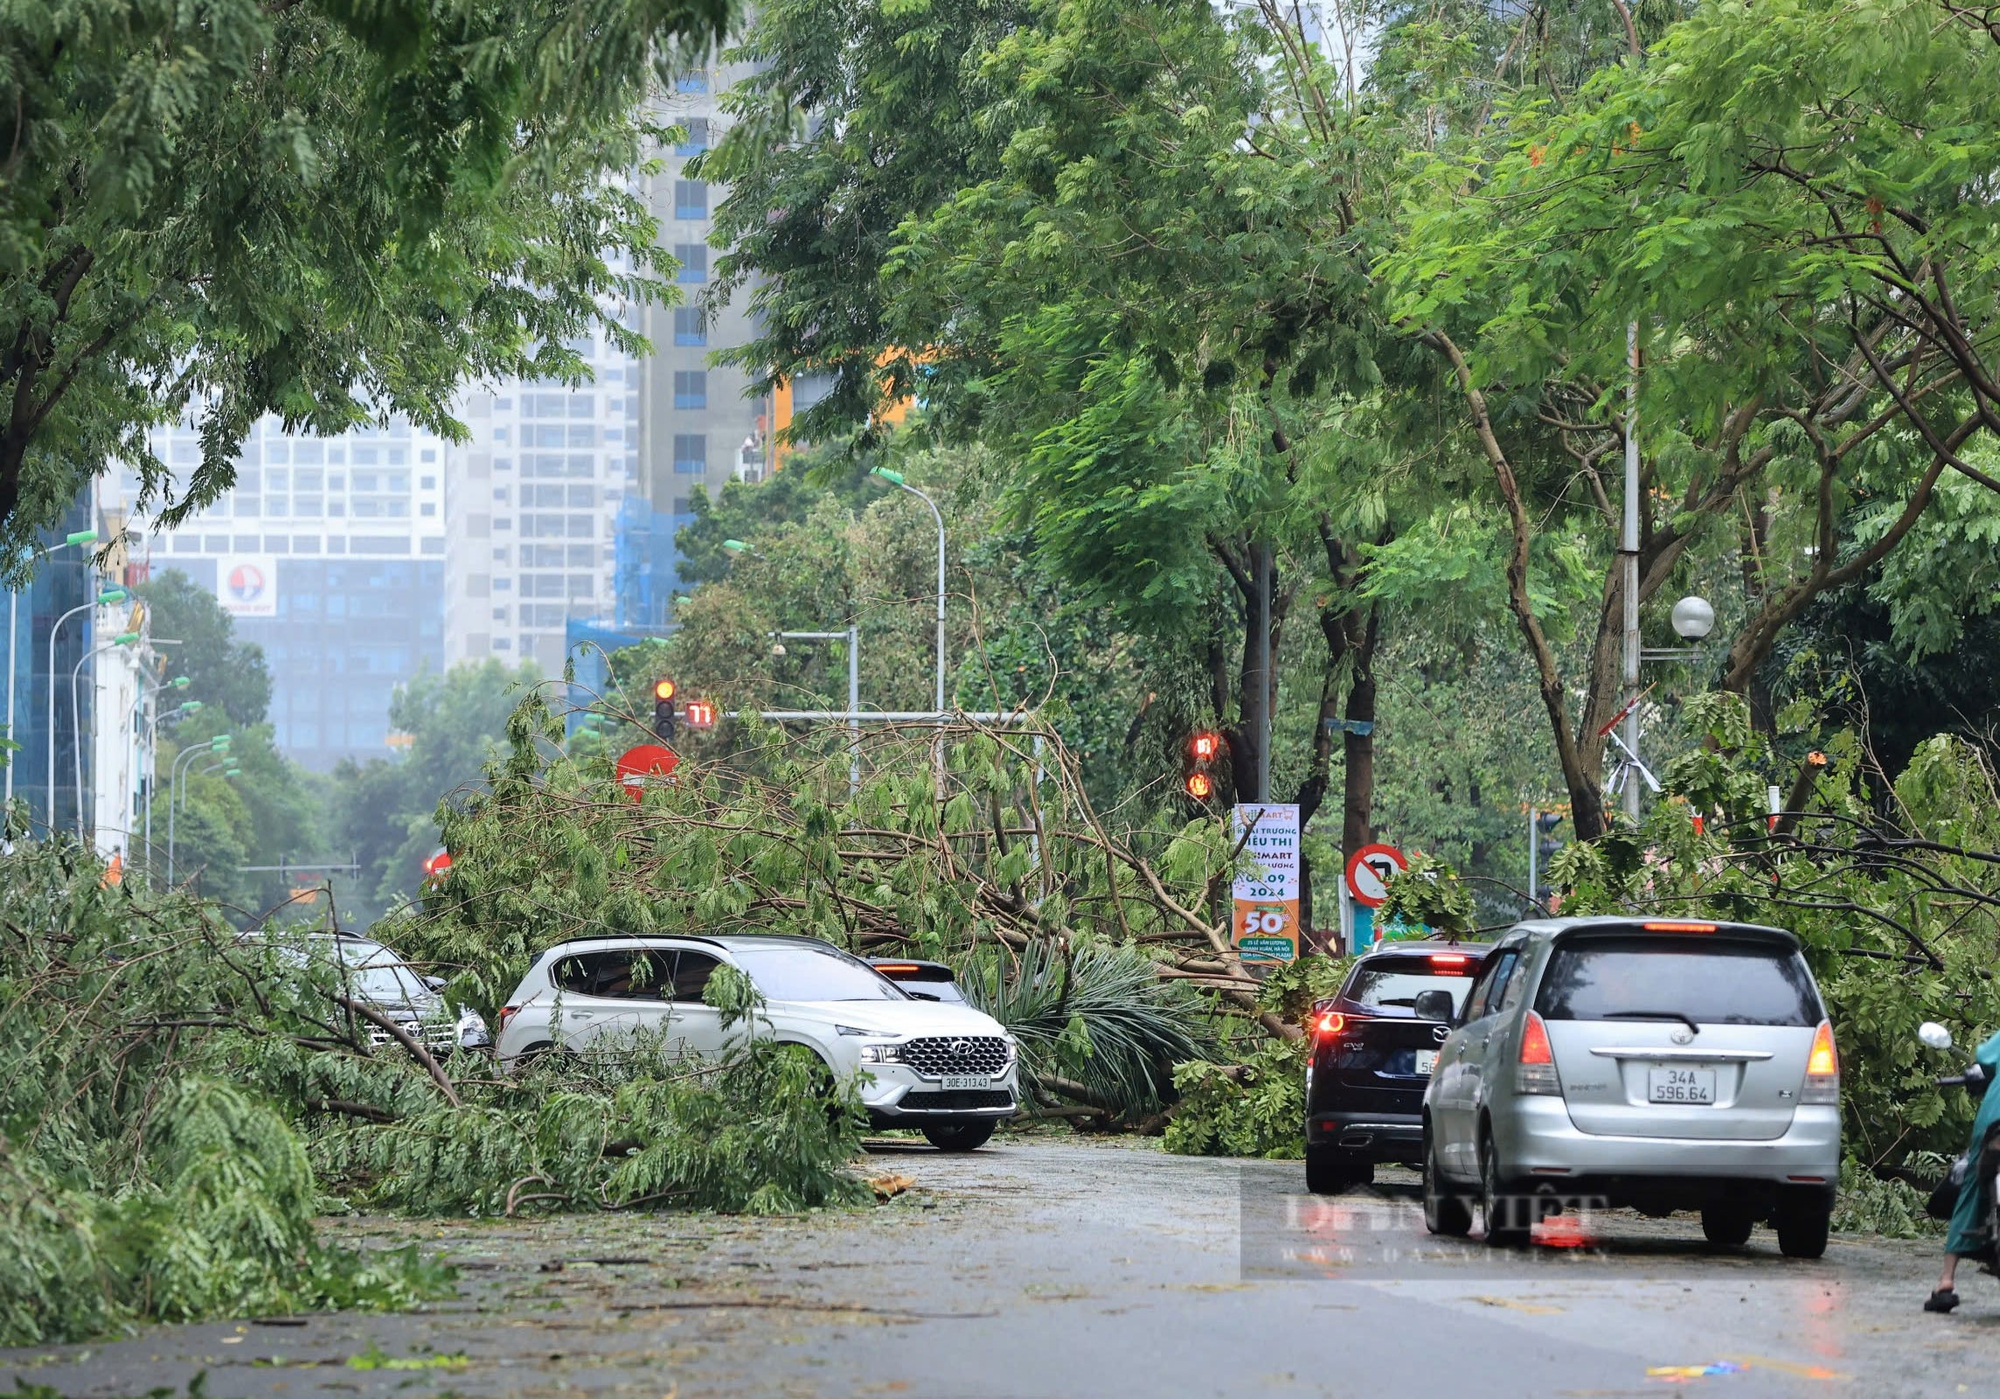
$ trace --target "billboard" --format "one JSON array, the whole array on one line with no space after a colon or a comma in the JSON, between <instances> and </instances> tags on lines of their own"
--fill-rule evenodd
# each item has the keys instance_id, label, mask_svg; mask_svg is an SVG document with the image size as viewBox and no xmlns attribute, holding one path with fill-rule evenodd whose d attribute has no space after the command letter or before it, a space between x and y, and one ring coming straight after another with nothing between
<instances>
[{"instance_id":1,"label":"billboard","mask_svg":"<svg viewBox=\"0 0 2000 1399\"><path fill-rule=\"evenodd\" d=\"M1244 961L1291 961L1300 953L1300 914L1299 901L1300 835L1299 809L1296 804L1238 804L1234 809L1233 838L1241 846L1244 863L1234 883L1232 925L1234 944Z\"/></svg>"},{"instance_id":2,"label":"billboard","mask_svg":"<svg viewBox=\"0 0 2000 1399\"><path fill-rule=\"evenodd\" d=\"M236 555L219 558L217 572L217 595L224 610L236 617L272 617L276 615L277 560L273 557L264 555Z\"/></svg>"}]
</instances>

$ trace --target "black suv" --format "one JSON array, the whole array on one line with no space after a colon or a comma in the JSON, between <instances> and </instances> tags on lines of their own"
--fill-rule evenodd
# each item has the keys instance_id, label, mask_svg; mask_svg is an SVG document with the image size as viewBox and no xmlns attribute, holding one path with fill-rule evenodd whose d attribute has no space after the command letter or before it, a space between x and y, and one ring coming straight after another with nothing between
<instances>
[{"instance_id":1,"label":"black suv","mask_svg":"<svg viewBox=\"0 0 2000 1399\"><path fill-rule=\"evenodd\" d=\"M1313 1193L1330 1194L1371 1182L1375 1162L1422 1164L1422 1100L1439 1049L1491 947L1485 944L1404 941L1386 943L1355 961L1338 995L1316 1002L1307 1022L1310 1044L1305 1093L1307 1185Z\"/></svg>"}]
</instances>

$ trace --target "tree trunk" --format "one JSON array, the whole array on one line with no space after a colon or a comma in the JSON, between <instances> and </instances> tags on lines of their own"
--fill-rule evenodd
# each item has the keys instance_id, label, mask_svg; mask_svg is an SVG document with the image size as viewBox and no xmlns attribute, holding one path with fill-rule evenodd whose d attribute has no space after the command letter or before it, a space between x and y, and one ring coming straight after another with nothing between
<instances>
[{"instance_id":1,"label":"tree trunk","mask_svg":"<svg viewBox=\"0 0 2000 1399\"><path fill-rule=\"evenodd\" d=\"M1273 665L1274 548L1268 541L1252 540L1246 550L1250 585L1246 598L1242 661L1238 688L1239 742L1232 746L1232 764L1238 802L1267 802Z\"/></svg>"},{"instance_id":2,"label":"tree trunk","mask_svg":"<svg viewBox=\"0 0 2000 1399\"><path fill-rule=\"evenodd\" d=\"M1344 736L1345 779L1343 786L1343 821L1342 840L1343 862L1372 840L1372 800L1374 777L1374 737L1371 729L1376 717L1376 684L1372 664L1379 640L1380 626L1379 604L1370 604L1359 628L1360 635L1352 650L1353 672L1349 690L1345 718L1350 722ZM1371 726L1368 733L1357 733L1352 726L1360 722Z\"/></svg>"}]
</instances>

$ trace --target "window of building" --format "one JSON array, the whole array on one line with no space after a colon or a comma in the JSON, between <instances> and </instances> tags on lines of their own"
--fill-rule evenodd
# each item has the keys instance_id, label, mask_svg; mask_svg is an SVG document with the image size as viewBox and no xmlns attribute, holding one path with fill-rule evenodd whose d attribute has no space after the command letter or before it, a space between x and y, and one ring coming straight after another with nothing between
<instances>
[{"instance_id":1,"label":"window of building","mask_svg":"<svg viewBox=\"0 0 2000 1399\"><path fill-rule=\"evenodd\" d=\"M676 80L676 91L686 94L703 94L709 92L709 82L706 70L679 75Z\"/></svg>"},{"instance_id":2,"label":"window of building","mask_svg":"<svg viewBox=\"0 0 2000 1399\"><path fill-rule=\"evenodd\" d=\"M678 156L687 157L707 151L709 144L709 123L707 117L690 117L678 123L684 130L684 138L676 142L675 151Z\"/></svg>"},{"instance_id":3,"label":"window of building","mask_svg":"<svg viewBox=\"0 0 2000 1399\"><path fill-rule=\"evenodd\" d=\"M707 408L707 377L705 371L674 371L674 409L679 410L698 410Z\"/></svg>"},{"instance_id":4,"label":"window of building","mask_svg":"<svg viewBox=\"0 0 2000 1399\"><path fill-rule=\"evenodd\" d=\"M593 545L568 545L568 563L570 567L588 567L593 565L596 561L593 556L595 552Z\"/></svg>"},{"instance_id":5,"label":"window of building","mask_svg":"<svg viewBox=\"0 0 2000 1399\"><path fill-rule=\"evenodd\" d=\"M706 436L698 434L676 434L673 439L673 452L674 470L681 474L702 474L706 468Z\"/></svg>"},{"instance_id":6,"label":"window of building","mask_svg":"<svg viewBox=\"0 0 2000 1399\"><path fill-rule=\"evenodd\" d=\"M426 490L431 490L436 488L437 482L437 478L433 475L425 475L420 478L420 488Z\"/></svg>"},{"instance_id":7,"label":"window of building","mask_svg":"<svg viewBox=\"0 0 2000 1399\"><path fill-rule=\"evenodd\" d=\"M573 485L568 488L568 505L572 508L588 508L596 503L596 487L589 485Z\"/></svg>"},{"instance_id":8,"label":"window of building","mask_svg":"<svg viewBox=\"0 0 2000 1399\"><path fill-rule=\"evenodd\" d=\"M708 247L701 243L676 243L673 254L680 265L676 280L685 284L701 284L707 281Z\"/></svg>"},{"instance_id":9,"label":"window of building","mask_svg":"<svg viewBox=\"0 0 2000 1399\"><path fill-rule=\"evenodd\" d=\"M699 310L691 308L675 308L674 313L674 343L678 346L698 347L707 345L707 328L705 318Z\"/></svg>"},{"instance_id":10,"label":"window of building","mask_svg":"<svg viewBox=\"0 0 2000 1399\"><path fill-rule=\"evenodd\" d=\"M676 180L675 185L675 218L686 220L704 220L708 214L708 195L706 182L699 180Z\"/></svg>"},{"instance_id":11,"label":"window of building","mask_svg":"<svg viewBox=\"0 0 2000 1399\"><path fill-rule=\"evenodd\" d=\"M430 502L426 502L421 505L420 510L421 515L427 517L434 517L437 513L437 507L435 503Z\"/></svg>"}]
</instances>

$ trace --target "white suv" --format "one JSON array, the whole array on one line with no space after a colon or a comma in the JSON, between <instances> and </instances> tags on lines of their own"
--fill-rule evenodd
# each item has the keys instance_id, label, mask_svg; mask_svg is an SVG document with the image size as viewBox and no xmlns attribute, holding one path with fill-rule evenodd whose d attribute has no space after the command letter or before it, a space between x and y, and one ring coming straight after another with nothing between
<instances>
[{"instance_id":1,"label":"white suv","mask_svg":"<svg viewBox=\"0 0 2000 1399\"><path fill-rule=\"evenodd\" d=\"M838 1080L860 1077L860 1098L877 1126L918 1127L941 1150L971 1151L988 1140L996 1123L1014 1113L1019 1046L996 1020L966 1005L913 998L866 963L821 940L777 936L595 938L561 944L541 954L501 1011L497 1051L503 1066L539 1050L601 1048L639 1032L661 1035L674 1055L716 1055L735 1037L751 1033L810 1048ZM765 1001L755 1018L724 1033L718 1011L702 1000L708 977L723 963L743 971Z\"/></svg>"}]
</instances>

